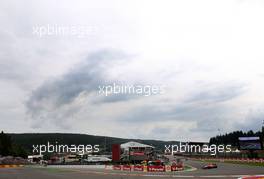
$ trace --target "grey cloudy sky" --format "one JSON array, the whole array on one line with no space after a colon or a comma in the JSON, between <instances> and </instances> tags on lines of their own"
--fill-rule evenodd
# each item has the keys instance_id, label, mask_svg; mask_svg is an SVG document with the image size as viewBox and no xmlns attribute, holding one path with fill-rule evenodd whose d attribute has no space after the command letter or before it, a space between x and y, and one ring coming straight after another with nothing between
<instances>
[{"instance_id":1,"label":"grey cloudy sky","mask_svg":"<svg viewBox=\"0 0 264 179\"><path fill-rule=\"evenodd\" d=\"M258 130L264 118L264 42L264 1L229 1L190 1L132 0L66 1L1 0L0 6L0 129L6 132L71 132L132 138L141 138L171 140L193 140L206 141L212 136L222 133L238 130ZM133 84L156 84L164 86L164 94L147 96L118 95L106 97L98 93L98 86L112 83ZM76 28L75 34L51 34L39 36L33 28L35 27L67 27ZM85 34L81 34L82 27L87 30Z\"/></svg>"}]
</instances>

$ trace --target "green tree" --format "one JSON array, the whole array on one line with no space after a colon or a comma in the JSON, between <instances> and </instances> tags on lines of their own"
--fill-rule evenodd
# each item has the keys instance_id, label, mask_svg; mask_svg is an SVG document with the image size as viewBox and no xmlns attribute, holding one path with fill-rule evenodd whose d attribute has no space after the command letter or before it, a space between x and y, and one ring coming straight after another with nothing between
<instances>
[{"instance_id":1,"label":"green tree","mask_svg":"<svg viewBox=\"0 0 264 179\"><path fill-rule=\"evenodd\" d=\"M0 155L4 156L11 155L12 155L13 151L12 153L12 144L11 137L5 134L4 134L3 130L0 134Z\"/></svg>"},{"instance_id":2,"label":"green tree","mask_svg":"<svg viewBox=\"0 0 264 179\"><path fill-rule=\"evenodd\" d=\"M27 158L28 154L24 148L19 145L15 144L13 144L12 147L13 152L13 156L25 158Z\"/></svg>"}]
</instances>

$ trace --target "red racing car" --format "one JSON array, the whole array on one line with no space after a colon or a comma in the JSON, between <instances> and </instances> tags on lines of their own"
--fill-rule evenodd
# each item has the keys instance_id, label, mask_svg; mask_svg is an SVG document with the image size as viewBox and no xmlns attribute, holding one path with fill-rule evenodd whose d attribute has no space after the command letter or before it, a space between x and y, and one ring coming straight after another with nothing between
<instances>
[{"instance_id":1,"label":"red racing car","mask_svg":"<svg viewBox=\"0 0 264 179\"><path fill-rule=\"evenodd\" d=\"M217 168L217 165L213 163L210 163L205 165L201 168L204 169L210 169Z\"/></svg>"}]
</instances>

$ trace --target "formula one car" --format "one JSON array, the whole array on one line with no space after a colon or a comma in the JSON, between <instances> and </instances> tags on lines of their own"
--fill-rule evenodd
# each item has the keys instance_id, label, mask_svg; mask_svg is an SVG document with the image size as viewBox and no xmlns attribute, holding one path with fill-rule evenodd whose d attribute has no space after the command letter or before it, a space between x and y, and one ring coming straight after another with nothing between
<instances>
[{"instance_id":1,"label":"formula one car","mask_svg":"<svg viewBox=\"0 0 264 179\"><path fill-rule=\"evenodd\" d=\"M210 163L205 165L201 168L204 169L210 169L217 168L217 165L213 163Z\"/></svg>"}]
</instances>

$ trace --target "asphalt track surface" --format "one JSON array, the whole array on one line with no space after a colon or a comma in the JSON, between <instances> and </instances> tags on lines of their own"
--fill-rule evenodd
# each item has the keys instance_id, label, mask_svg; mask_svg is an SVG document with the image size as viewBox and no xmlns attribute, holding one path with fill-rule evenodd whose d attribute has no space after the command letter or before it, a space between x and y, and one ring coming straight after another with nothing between
<instances>
[{"instance_id":1,"label":"asphalt track surface","mask_svg":"<svg viewBox=\"0 0 264 179\"><path fill-rule=\"evenodd\" d=\"M222 179L227 178L237 178L242 176L255 175L264 175L264 167L257 167L253 166L239 165L223 163L218 163L218 168L214 169L204 170L200 168L205 164L199 161L187 161L186 164L190 165L198 169L197 170L191 171L174 172L158 173L154 172L150 173L146 172L129 172L100 169L82 168L74 167L72 168L68 166L67 168L45 167L32 167L10 168L0 168L0 179L142 179L147 179L164 178L162 179L171 178L197 178L201 179L216 178Z\"/></svg>"}]
</instances>

